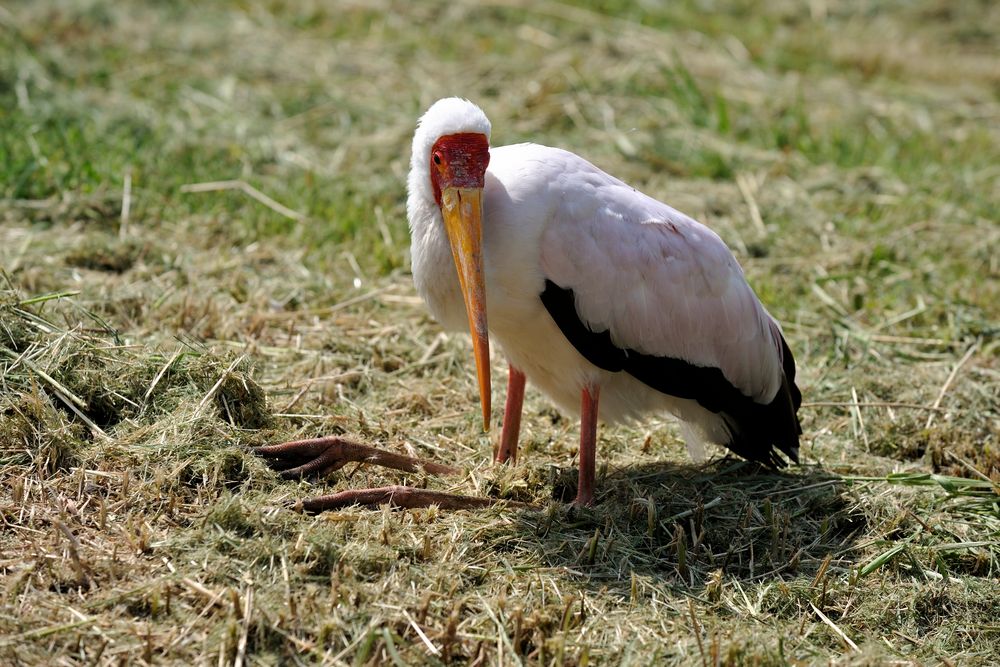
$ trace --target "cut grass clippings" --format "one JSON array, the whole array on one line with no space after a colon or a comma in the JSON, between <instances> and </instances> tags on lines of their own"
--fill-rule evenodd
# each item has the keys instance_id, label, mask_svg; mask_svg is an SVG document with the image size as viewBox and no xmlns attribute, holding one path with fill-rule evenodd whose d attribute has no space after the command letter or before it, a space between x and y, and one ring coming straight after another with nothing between
<instances>
[{"instance_id":1,"label":"cut grass clippings","mask_svg":"<svg viewBox=\"0 0 1000 667\"><path fill-rule=\"evenodd\" d=\"M0 662L14 664L757 664L990 664L1000 660L1000 367L1000 230L996 214L1000 116L997 39L1000 13L991 3L715 3L536 2L362 3L152 3L62 0L0 7ZM564 147L713 227L734 250L756 292L784 326L804 389L802 465L777 473L723 456L692 464L668 419L601 429L597 506L573 509L577 425L529 388L517 467L490 464L497 427L482 435L468 340L440 332L415 294L410 280L404 186L414 121L434 99L451 93L470 97L489 114L496 144L531 140ZM286 439L338 435L463 468L464 476L448 479L354 465L314 483L283 481L247 450ZM311 517L295 511L296 501L339 489L404 484L516 502L476 512L352 508Z\"/></svg>"}]
</instances>

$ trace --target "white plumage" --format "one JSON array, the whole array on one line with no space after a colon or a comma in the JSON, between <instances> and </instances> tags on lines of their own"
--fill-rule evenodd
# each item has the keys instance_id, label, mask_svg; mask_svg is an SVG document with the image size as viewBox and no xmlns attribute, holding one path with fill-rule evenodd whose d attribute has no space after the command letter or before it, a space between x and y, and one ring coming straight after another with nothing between
<instances>
[{"instance_id":1,"label":"white plumage","mask_svg":"<svg viewBox=\"0 0 1000 667\"><path fill-rule=\"evenodd\" d=\"M700 383L719 379L700 370L715 369L742 395L761 407L778 403L782 390L795 397L794 370L783 367L791 361L777 324L756 298L731 252L713 231L672 208L641 193L570 152L533 143L490 148L482 193L482 268L489 333L511 363L567 413L580 414L580 393L590 388L600 396L599 415L610 422L652 411L669 411L688 424L685 432L692 454L698 457L698 439L729 446L737 430L750 428L724 410L704 407L712 400L679 397L654 388L634 366L648 361L659 369L659 358L677 361ZM435 317L448 329L468 330L470 318L455 264L459 257L448 236L433 175L439 150L447 149L447 137L467 133L489 136L491 123L473 103L451 97L434 104L421 119L414 137L407 205L412 237L412 263L415 286ZM571 313L556 311L539 297L549 286L551 295L570 294L584 337L607 331L610 337L589 351L567 339L565 326L575 326ZM633 370L607 370L588 360L603 352L619 354ZM443 155L457 165L465 154ZM655 386L674 386L678 379L667 378ZM798 449L780 447L794 458Z\"/></svg>"}]
</instances>

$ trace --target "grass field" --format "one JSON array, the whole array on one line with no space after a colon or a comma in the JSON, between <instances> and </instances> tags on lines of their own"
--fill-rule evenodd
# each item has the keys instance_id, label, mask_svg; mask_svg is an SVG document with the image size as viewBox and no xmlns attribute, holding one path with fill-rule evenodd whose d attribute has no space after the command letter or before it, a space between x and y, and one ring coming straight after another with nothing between
<instances>
[{"instance_id":1,"label":"grass field","mask_svg":"<svg viewBox=\"0 0 1000 667\"><path fill-rule=\"evenodd\" d=\"M747 665L996 664L1000 657L1000 5L994 2L898 1L497 2L125 2L75 1L0 4L0 664L639 664ZM800 365L804 464L777 474L723 457L692 465L669 419L601 430L597 506L571 509L578 426L529 389L517 467L490 464L498 428L483 436L469 341L441 333L416 296L410 277L403 187L414 120L433 100L450 93L472 98L491 116L497 145L529 139L570 149L713 227L732 247L761 299L782 323ZM245 450L251 445L335 433L467 468L458 481L360 467L315 483L285 482ZM294 511L294 500L339 489L393 482L538 503L540 512L502 506L480 512L346 510L313 517ZM494 385L502 401L502 361L495 358Z\"/></svg>"}]
</instances>

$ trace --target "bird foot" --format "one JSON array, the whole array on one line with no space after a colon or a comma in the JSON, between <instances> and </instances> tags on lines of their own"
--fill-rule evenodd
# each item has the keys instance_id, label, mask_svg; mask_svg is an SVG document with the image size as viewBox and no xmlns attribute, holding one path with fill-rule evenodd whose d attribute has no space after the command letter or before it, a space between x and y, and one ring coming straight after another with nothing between
<instances>
[{"instance_id":1,"label":"bird foot","mask_svg":"<svg viewBox=\"0 0 1000 667\"><path fill-rule=\"evenodd\" d=\"M390 452L335 436L296 441L254 448L253 453L264 458L272 469L279 471L284 479L297 479L309 476L322 476L338 470L349 462L370 463L407 472L427 472L432 474L451 475L460 474L460 470L450 466Z\"/></svg>"}]
</instances>

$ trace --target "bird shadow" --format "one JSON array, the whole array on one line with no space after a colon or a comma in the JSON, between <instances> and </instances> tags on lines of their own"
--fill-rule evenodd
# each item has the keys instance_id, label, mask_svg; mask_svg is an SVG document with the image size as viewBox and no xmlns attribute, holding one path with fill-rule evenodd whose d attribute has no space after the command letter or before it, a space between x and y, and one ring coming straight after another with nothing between
<instances>
[{"instance_id":1,"label":"bird shadow","mask_svg":"<svg viewBox=\"0 0 1000 667\"><path fill-rule=\"evenodd\" d=\"M694 594L724 577L745 582L798 575L814 576L828 557L848 552L866 524L842 479L818 467L801 466L789 471L773 471L754 464L727 458L696 466L664 462L622 467L606 471L598 483L599 494L594 508L578 508L564 502L575 494L575 469L558 473L552 485L554 501L546 511L519 513L511 548L533 550L544 567L563 568L602 589L616 584L633 587L636 576L647 576Z\"/></svg>"}]
</instances>

